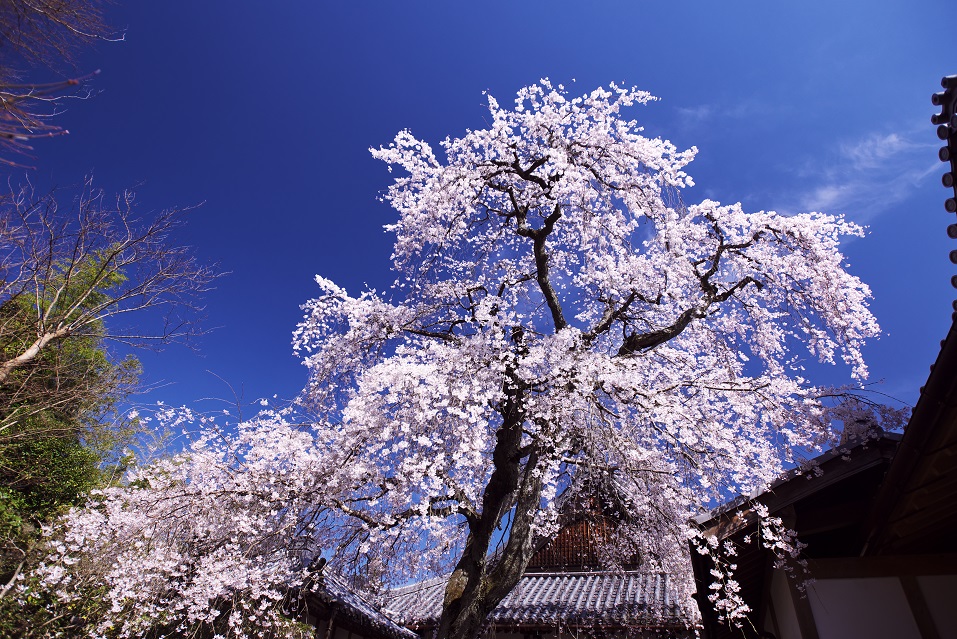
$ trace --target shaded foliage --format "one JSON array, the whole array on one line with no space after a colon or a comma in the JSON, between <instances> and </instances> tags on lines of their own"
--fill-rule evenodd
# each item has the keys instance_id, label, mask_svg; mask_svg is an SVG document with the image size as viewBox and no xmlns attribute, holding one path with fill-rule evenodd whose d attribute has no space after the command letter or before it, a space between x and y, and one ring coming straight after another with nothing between
<instances>
[{"instance_id":1,"label":"shaded foliage","mask_svg":"<svg viewBox=\"0 0 957 639\"><path fill-rule=\"evenodd\" d=\"M117 414L117 405L135 385L140 365L133 357L112 362L95 330L87 335L57 342L40 353L35 359L13 371L0 386L0 580L7 584L29 558L41 526L63 512L65 508L81 504L90 489L107 482L121 462L122 450L135 432L134 423ZM21 352L25 344L35 340L34 309L26 297L13 297L0 302L0 352L6 357Z\"/></svg>"},{"instance_id":2,"label":"shaded foliage","mask_svg":"<svg viewBox=\"0 0 957 639\"><path fill-rule=\"evenodd\" d=\"M72 507L85 504L92 489L111 486L123 472L131 454L127 451L143 425L133 412L125 414L120 405L136 387L140 368L135 356L120 357L109 349L111 341L131 345L160 345L196 334L197 297L214 277L212 270L196 263L188 249L174 244L170 235L180 222L181 210L164 211L148 221L133 217L133 194L128 192L111 202L88 181L61 208L62 194L37 195L27 186L0 200L0 636L41 636L72 632L98 614L94 588L81 601L64 607L54 597L26 591L14 601L9 592L28 583L27 571L38 563L41 531Z\"/></svg>"}]
</instances>

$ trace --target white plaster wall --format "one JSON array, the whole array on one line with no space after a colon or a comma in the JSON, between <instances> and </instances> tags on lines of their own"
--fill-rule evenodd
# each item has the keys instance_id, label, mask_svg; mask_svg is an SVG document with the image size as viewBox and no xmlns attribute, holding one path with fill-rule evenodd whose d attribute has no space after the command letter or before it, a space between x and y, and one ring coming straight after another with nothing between
<instances>
[{"instance_id":1,"label":"white plaster wall","mask_svg":"<svg viewBox=\"0 0 957 639\"><path fill-rule=\"evenodd\" d=\"M771 587L771 598L773 605L775 618L777 622L777 631L769 623L769 619L765 624L765 629L773 632L779 632L778 639L801 639L797 617L784 570L774 570L772 574Z\"/></svg>"},{"instance_id":2,"label":"white plaster wall","mask_svg":"<svg viewBox=\"0 0 957 639\"><path fill-rule=\"evenodd\" d=\"M853 637L872 639L922 639L901 585L897 577L846 579L824 579L814 582L807 591L820 639L845 639Z\"/></svg>"},{"instance_id":3,"label":"white plaster wall","mask_svg":"<svg viewBox=\"0 0 957 639\"><path fill-rule=\"evenodd\" d=\"M941 639L957 639L957 575L942 575L940 576L920 576L917 580L939 635Z\"/></svg>"}]
</instances>

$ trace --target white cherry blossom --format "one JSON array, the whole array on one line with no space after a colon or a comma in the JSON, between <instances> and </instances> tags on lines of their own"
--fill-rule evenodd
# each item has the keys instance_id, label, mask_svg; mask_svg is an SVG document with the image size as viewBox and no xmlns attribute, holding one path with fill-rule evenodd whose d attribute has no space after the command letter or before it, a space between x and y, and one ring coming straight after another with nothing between
<instances>
[{"instance_id":1,"label":"white cherry blossom","mask_svg":"<svg viewBox=\"0 0 957 639\"><path fill-rule=\"evenodd\" d=\"M728 497L764 488L790 464L832 437L830 413L821 397L835 394L805 379L808 359L843 365L856 384L868 376L861 347L880 332L867 304L871 291L846 269L839 242L864 230L836 215L753 212L709 200L686 205L681 191L693 183L686 171L696 152L647 135L626 112L653 99L648 93L612 84L576 98L545 80L521 90L511 110L489 96L488 126L432 146L405 130L373 153L399 175L383 198L399 213L393 225L396 284L390 291L348 292L322 276L293 339L310 375L300 403L313 417L300 427L275 412L243 425L236 436L208 435L184 453L132 474L128 487L106 490L92 507L70 515L63 543L40 573L66 599L94 585L105 588L113 634L131 637L158 620L183 628L209 623L230 602L230 633L280 624L278 601L304 583L303 562L322 551L337 569L375 587L452 570L438 637L475 637L487 614L518 581L540 536L555 532L557 503L591 476L612 477L628 500L622 520L620 557L637 551L649 568L685 573L691 517ZM741 608L735 582L722 573L714 594L730 617Z\"/></svg>"}]
</instances>

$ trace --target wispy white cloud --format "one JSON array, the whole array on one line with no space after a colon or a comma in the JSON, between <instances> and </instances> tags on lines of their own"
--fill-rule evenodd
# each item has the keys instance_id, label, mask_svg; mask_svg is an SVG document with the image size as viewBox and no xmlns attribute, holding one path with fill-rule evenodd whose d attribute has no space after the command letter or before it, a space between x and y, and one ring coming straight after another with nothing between
<instances>
[{"instance_id":1,"label":"wispy white cloud","mask_svg":"<svg viewBox=\"0 0 957 639\"><path fill-rule=\"evenodd\" d=\"M692 126L706 123L714 117L715 110L713 106L707 105L699 105L694 107L679 107L677 110L678 115L686 126Z\"/></svg>"},{"instance_id":2,"label":"wispy white cloud","mask_svg":"<svg viewBox=\"0 0 957 639\"><path fill-rule=\"evenodd\" d=\"M844 214L858 223L866 224L882 213L900 204L925 184L928 177L941 172L940 163L936 160L935 143L928 141L927 126L910 128L887 127L881 132L873 132L855 139L837 139L827 149L801 161L792 155L787 168L789 181L794 187L773 191L765 189L753 194L754 201L771 200L773 207L782 212L815 211ZM723 128L734 131L741 121L747 121L749 126L762 122L787 122L791 116L800 117L792 105L773 104L757 96L730 103L706 103L676 109L684 127L700 130Z\"/></svg>"},{"instance_id":3,"label":"wispy white cloud","mask_svg":"<svg viewBox=\"0 0 957 639\"><path fill-rule=\"evenodd\" d=\"M684 127L691 128L712 124L718 121L755 118L774 112L774 107L766 102L754 99L743 99L730 104L702 104L691 107L678 107L676 110Z\"/></svg>"},{"instance_id":4,"label":"wispy white cloud","mask_svg":"<svg viewBox=\"0 0 957 639\"><path fill-rule=\"evenodd\" d=\"M932 174L939 172L939 163L933 158L932 145L914 140L916 135L894 132L881 134L871 134L859 139L838 142L832 161L809 163L803 172L806 179L816 184L797 197L798 209L844 213L856 221L865 223L904 200Z\"/></svg>"},{"instance_id":5,"label":"wispy white cloud","mask_svg":"<svg viewBox=\"0 0 957 639\"><path fill-rule=\"evenodd\" d=\"M859 171L880 168L896 156L916 150L924 150L928 146L924 144L918 144L903 137L897 133L872 134L854 142L845 142L840 145L841 155L850 161L852 169Z\"/></svg>"}]
</instances>

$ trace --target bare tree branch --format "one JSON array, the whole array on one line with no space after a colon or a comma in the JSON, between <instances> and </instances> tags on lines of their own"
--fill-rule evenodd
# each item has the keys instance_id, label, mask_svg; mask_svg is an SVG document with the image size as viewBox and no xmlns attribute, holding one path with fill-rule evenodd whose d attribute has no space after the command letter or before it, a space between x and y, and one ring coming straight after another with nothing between
<instances>
[{"instance_id":1,"label":"bare tree branch","mask_svg":"<svg viewBox=\"0 0 957 639\"><path fill-rule=\"evenodd\" d=\"M0 361L0 385L4 384L14 370L34 360L45 349L58 340L90 335L137 345L187 340L200 331L194 317L202 310L197 300L216 276L212 268L197 263L188 248L175 245L171 235L189 209L169 209L146 223L133 216L133 193L125 192L111 206L88 179L73 202L72 214L64 216L54 193L37 197L30 187L13 192L0 211L0 306L18 305L29 309L34 339L17 353ZM151 309L165 310L161 324L153 330L115 326L116 319Z\"/></svg>"}]
</instances>

